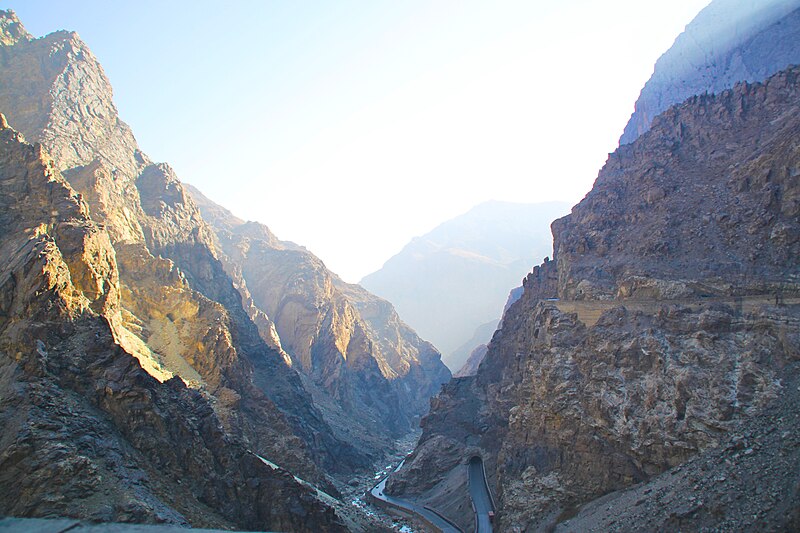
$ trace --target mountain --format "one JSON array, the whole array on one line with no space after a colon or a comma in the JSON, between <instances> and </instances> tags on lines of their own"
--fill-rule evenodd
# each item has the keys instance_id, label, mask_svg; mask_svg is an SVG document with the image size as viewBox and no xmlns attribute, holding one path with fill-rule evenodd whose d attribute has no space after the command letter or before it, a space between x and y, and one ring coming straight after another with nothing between
<instances>
[{"instance_id":1,"label":"mountain","mask_svg":"<svg viewBox=\"0 0 800 533\"><path fill-rule=\"evenodd\" d=\"M400 322L390 305L358 287L344 284L301 247L279 242L262 226L230 219L231 243L219 225L210 223L168 164L154 163L139 149L129 127L118 117L109 83L97 59L74 32L60 31L37 39L29 35L12 11L0 11L0 108L2 119L0 258L0 421L0 514L22 516L68 516L99 521L159 522L228 528L311 531L352 528L351 505L337 500L342 482L367 472L391 448L394 438L413 429L430 396L449 376L436 351ZM306 353L297 344L313 337ZM271 297L278 297L280 310L269 306ZM267 282L261 276L270 270L277 277ZM284 326L297 326L294 336Z\"/></svg>"},{"instance_id":2,"label":"mountain","mask_svg":"<svg viewBox=\"0 0 800 533\"><path fill-rule=\"evenodd\" d=\"M552 241L549 230L550 222L568 211L568 204L556 202L535 204L521 204L493 201L479 205L462 215L442 224L424 236L413 239L402 251L388 260L381 269L365 277L360 284L373 293L392 302L406 322L443 352L445 363L455 371L462 366L469 352L453 353L472 337L479 326L499 319L508 294L541 258L552 255Z\"/></svg>"},{"instance_id":3,"label":"mountain","mask_svg":"<svg viewBox=\"0 0 800 533\"><path fill-rule=\"evenodd\" d=\"M486 352L486 347L501 321L494 320L478 327L472 337L452 353L455 360L465 360L464 364L457 372L452 375L455 377L461 377L474 374L477 370L479 364Z\"/></svg>"},{"instance_id":4,"label":"mountain","mask_svg":"<svg viewBox=\"0 0 800 533\"><path fill-rule=\"evenodd\" d=\"M325 393L315 395L316 403L340 420L351 420L341 426L351 429L350 441L378 435L398 438L417 426L419 416L427 412L429 399L450 376L437 351L401 321L390 303L374 296L359 286L346 283L329 271L317 257L294 243L280 240L263 224L242 221L189 185L190 192L214 230L223 263L254 305L273 321L272 326L292 367L308 378L312 388ZM325 395L334 400L325 402Z\"/></svg>"},{"instance_id":5,"label":"mountain","mask_svg":"<svg viewBox=\"0 0 800 533\"><path fill-rule=\"evenodd\" d=\"M0 303L0 419L3 430L0 442L0 507L5 516L78 516L98 521L158 522L200 526L290 529L299 531L346 530L331 508L318 500L314 492L261 461L247 442L224 429L223 410L215 411L201 389L187 387L179 377L151 376L123 346L126 318L123 262L118 260L108 231L89 217L89 207L63 177L39 144L31 145L0 116L0 194L2 198ZM289 431L284 417L265 399L262 420L272 424L271 431ZM165 289L187 290L179 278ZM209 310L220 320L228 320L220 308ZM285 497L274 501L274 493Z\"/></svg>"},{"instance_id":6,"label":"mountain","mask_svg":"<svg viewBox=\"0 0 800 533\"><path fill-rule=\"evenodd\" d=\"M733 87L736 82L744 81L753 82L760 81L791 65L800 64L800 0L769 0L754 2L747 0L715 0L702 10L678 37L673 45L656 63L653 75L643 88L635 106L635 110L620 139L620 144L628 144L648 130L653 119L672 105L679 103L694 95L719 92Z\"/></svg>"},{"instance_id":7,"label":"mountain","mask_svg":"<svg viewBox=\"0 0 800 533\"><path fill-rule=\"evenodd\" d=\"M473 455L481 455L498 504L497 527L501 530L545 530L556 526L596 498L638 483L652 482L634 501L609 496L588 507L577 523L604 530L600 523L612 524L614 505L627 506L628 518L614 527L637 529L642 523L629 521L639 503L658 512L650 521L651 530L693 529L698 524L744 530L796 530L800 513L800 485L797 478L800 456L789 447L800 430L797 417L780 418L800 375L800 153L800 67L778 73L761 84L741 84L719 94L695 96L655 118L649 131L611 154L589 194L567 216L553 223L555 257L526 276L522 297L509 308L475 377L453 378L433 402L415 451L387 483L388 492L429 505L470 529L467 464ZM764 484L746 491L739 480L710 491L713 479L719 484L738 474ZM758 464L767 464L771 456L783 466L771 476L755 475ZM681 465L707 451L688 467L695 474L685 477ZM673 497L667 492L673 482L687 492ZM777 429L760 421L776 420Z\"/></svg>"}]
</instances>

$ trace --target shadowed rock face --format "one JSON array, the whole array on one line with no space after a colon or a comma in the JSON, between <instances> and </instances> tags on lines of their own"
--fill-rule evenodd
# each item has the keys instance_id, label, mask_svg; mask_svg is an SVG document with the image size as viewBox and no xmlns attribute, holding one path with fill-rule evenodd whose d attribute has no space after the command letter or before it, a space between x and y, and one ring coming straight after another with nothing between
<instances>
[{"instance_id":1,"label":"shadowed rock face","mask_svg":"<svg viewBox=\"0 0 800 533\"><path fill-rule=\"evenodd\" d=\"M0 445L0 513L21 516L50 515L75 516L101 521L161 522L202 526L317 531L322 529L345 530L333 510L319 501L313 491L295 482L285 471L272 469L252 453L241 439L227 432L204 395L176 378L159 381L143 370L138 361L120 346L119 333L125 310L116 253L107 231L90 219L88 206L65 180L40 145L27 145L20 134L9 128L0 114L0 251L4 260L0 272Z\"/></svg>"},{"instance_id":2,"label":"shadowed rock face","mask_svg":"<svg viewBox=\"0 0 800 533\"><path fill-rule=\"evenodd\" d=\"M635 105L635 110L620 139L620 145L629 144L649 129L654 118L673 105L682 102L691 96L707 93L719 93L741 81L758 82L791 65L800 64L800 0L767 0L756 2L745 0L715 0L702 10L678 37L673 45L657 62L652 76L643 89Z\"/></svg>"},{"instance_id":3,"label":"shadowed rock face","mask_svg":"<svg viewBox=\"0 0 800 533\"><path fill-rule=\"evenodd\" d=\"M416 452L386 486L388 490L434 502L440 481L478 449L484 458L490 481L500 499L499 525L505 529L550 526L574 508L603 494L648 479L723 441L727 432L770 410L786 383L795 378L800 342L800 308L795 302L800 292L800 191L797 177L800 166L800 69L778 73L763 84L742 85L716 96L694 97L657 118L649 132L611 155L588 196L566 217L553 224L556 259L538 266L525 280L523 296L508 309L476 376L453 380L433 402ZM569 305L606 306L596 323L587 325L548 299L572 300ZM719 520L735 515L736 503L719 499ZM776 292L785 299L784 305L775 305Z\"/></svg>"}]
</instances>

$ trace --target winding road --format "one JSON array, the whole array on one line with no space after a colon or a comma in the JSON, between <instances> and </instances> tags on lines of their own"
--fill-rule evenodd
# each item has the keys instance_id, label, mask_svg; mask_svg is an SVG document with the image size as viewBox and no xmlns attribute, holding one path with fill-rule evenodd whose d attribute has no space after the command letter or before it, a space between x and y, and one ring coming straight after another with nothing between
<instances>
[{"instance_id":1,"label":"winding road","mask_svg":"<svg viewBox=\"0 0 800 533\"><path fill-rule=\"evenodd\" d=\"M475 456L470 459L469 466L469 491L476 517L476 529L477 533L492 533L492 528L491 520L494 510L492 500L488 490L488 486L486 482L483 462L480 457Z\"/></svg>"},{"instance_id":2,"label":"winding road","mask_svg":"<svg viewBox=\"0 0 800 533\"><path fill-rule=\"evenodd\" d=\"M389 476L385 476L369 493L374 498L383 502L393 507L399 508L421 517L426 521L434 526L443 533L462 533L461 530L449 522L431 509L412 503L412 502L391 496L384 493L385 486ZM396 469L397 470L402 466L402 462Z\"/></svg>"},{"instance_id":3,"label":"winding road","mask_svg":"<svg viewBox=\"0 0 800 533\"><path fill-rule=\"evenodd\" d=\"M494 510L494 503L488 488L482 458L475 456L470 459L468 466L468 488L475 517L476 533L491 533ZM385 476L369 493L372 499L380 501L384 507L393 508L417 515L430 525L444 533L460 533L461 531L457 526L431 508L419 505L412 502L385 494L385 486L389 476ZM400 470L403 462L395 470Z\"/></svg>"}]
</instances>

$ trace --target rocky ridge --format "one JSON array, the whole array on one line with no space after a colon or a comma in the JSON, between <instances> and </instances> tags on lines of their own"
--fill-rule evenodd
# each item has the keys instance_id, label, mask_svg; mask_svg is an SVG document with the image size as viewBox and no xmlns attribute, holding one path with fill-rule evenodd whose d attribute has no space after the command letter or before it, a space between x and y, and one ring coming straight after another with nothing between
<instances>
[{"instance_id":1,"label":"rocky ridge","mask_svg":"<svg viewBox=\"0 0 800 533\"><path fill-rule=\"evenodd\" d=\"M361 333L337 323L329 333L330 344L349 342L339 335L350 335L365 348L350 361L367 367L365 382L386 395L380 408L360 406L372 420L391 412L391 422L359 425L339 405L333 391L363 385L359 381L339 383L340 373L327 374L327 389L307 377L283 347L274 322L254 303L241 269L223 251L217 235L169 165L154 163L140 151L130 130L118 117L110 85L95 57L75 33L62 31L34 40L10 11L0 11L0 109L21 133L9 133L18 143L39 154L45 178L64 185L58 196L42 186L19 185L21 163L7 164L0 175L15 192L3 197L2 237L5 304L20 308L2 332L5 389L23 391L31 379L52 390L51 400L37 405L36 394L4 395L0 416L20 432L5 433L0 448L3 472L16 473L1 478L0 513L30 516L60 515L104 521L167 522L260 529L337 530L345 527L329 506L335 499L294 480L296 475L337 497L333 476L346 480L367 469L383 453L388 439L373 436L390 423L397 434L409 431L414 410L448 375L434 349L419 339L386 310L376 323L360 320ZM84 432L123 450L94 482L70 481L74 455L93 469L104 460L99 444L80 452ZM388 363L405 389L401 398L368 347L370 343L395 345L404 351ZM18 263L35 243L67 265L41 269ZM72 223L59 224L56 236L48 226L67 201L89 229L77 231ZM41 197L54 204L35 211L37 219L19 226L25 211L23 189L33 201ZM110 393L127 400L120 404L80 398L88 390L105 390L107 381ZM58 287L58 294L43 300L35 289L15 294L22 278L29 284ZM59 364L49 372L20 362L45 357ZM16 494L15 483L24 473L37 490ZM72 299L69 311L48 315L46 323L35 317L39 306L54 313ZM368 337L367 328L385 334L395 319L395 337ZM55 476L49 460L54 458L65 463ZM146 441L150 423L163 432ZM42 324L63 336L45 338ZM109 491L121 495L108 505L104 502ZM241 471L224 482L223 470ZM64 397L72 403L63 409L56 408ZM342 313L356 316L354 303ZM374 302L360 294L367 310ZM94 348L83 354L81 341ZM82 412L79 423L68 417ZM36 145L23 144L22 134ZM144 507L131 495L140 494Z\"/></svg>"},{"instance_id":2,"label":"rocky ridge","mask_svg":"<svg viewBox=\"0 0 800 533\"><path fill-rule=\"evenodd\" d=\"M635 105L635 109L620 139L620 145L630 143L648 130L653 119L673 105L682 102L693 95L716 93L731 88L739 81L758 82L791 65L800 64L800 0L769 0L758 2L743 0L715 0L702 10L676 39L672 47L660 57L655 66L654 73L643 89Z\"/></svg>"},{"instance_id":3,"label":"rocky ridge","mask_svg":"<svg viewBox=\"0 0 800 533\"><path fill-rule=\"evenodd\" d=\"M318 258L298 245L277 239L266 226L253 222L244 222L211 201L196 189L189 188L205 219L213 226L226 269L236 278L255 308L268 317L290 364L308 379L309 387L318 391L316 401L330 416L351 418L356 426L351 433L353 439L399 437L418 425L418 416L427 411L427 401L450 376L435 348L421 339L401 321L389 302L376 297L357 285L347 284L330 272Z\"/></svg>"},{"instance_id":4,"label":"rocky ridge","mask_svg":"<svg viewBox=\"0 0 800 533\"><path fill-rule=\"evenodd\" d=\"M438 500L450 476L474 453L481 454L500 506L497 519L501 530L545 530L566 518L573 509L600 496L649 479L725 442L727 433L759 416L770 416L772 403L794 379L800 344L800 263L800 191L797 179L800 155L795 141L800 133L800 69L789 69L760 84L742 84L720 94L694 97L655 120L650 131L612 154L587 197L568 216L553 223L555 258L535 268L525 281L523 295L506 314L475 377L453 379L433 401L416 451L386 486L389 491L429 503ZM600 306L603 310L596 323L585 323L558 307L567 303L573 308ZM737 502L719 499L714 524L737 514Z\"/></svg>"},{"instance_id":5,"label":"rocky ridge","mask_svg":"<svg viewBox=\"0 0 800 533\"><path fill-rule=\"evenodd\" d=\"M226 431L206 398L176 378L159 381L144 371L137 361L119 345L117 328L123 313L120 270L109 233L90 218L88 205L67 183L40 144L28 145L0 114L0 197L3 201L0 247L6 260L0 273L0 414L3 430L0 440L1 506L3 515L78 516L97 521L125 521L188 524L201 526L316 531L322 528L345 531L344 524L310 489L296 483L287 472L268 467L240 440Z\"/></svg>"},{"instance_id":6,"label":"rocky ridge","mask_svg":"<svg viewBox=\"0 0 800 533\"><path fill-rule=\"evenodd\" d=\"M119 343L139 360L144 369L163 381L177 375L215 397L214 408L230 431L247 437L256 452L312 481L326 483L320 469L350 468L368 465L368 459L334 437L333 432L308 397L295 373L282 364L282 357L265 343L243 310L239 296L217 258L211 239L212 233L168 166L153 163L138 148L130 130L119 118L112 100L112 89L97 60L74 32L56 32L40 39L22 40L4 48L3 78L8 81L0 92L0 109L7 110L7 119L32 141L40 142L72 185L88 203L93 220L104 225L114 247L120 273L122 317L113 324ZM277 377L269 382L259 379L262 372ZM13 13L3 12L6 18L15 19Z\"/></svg>"}]
</instances>

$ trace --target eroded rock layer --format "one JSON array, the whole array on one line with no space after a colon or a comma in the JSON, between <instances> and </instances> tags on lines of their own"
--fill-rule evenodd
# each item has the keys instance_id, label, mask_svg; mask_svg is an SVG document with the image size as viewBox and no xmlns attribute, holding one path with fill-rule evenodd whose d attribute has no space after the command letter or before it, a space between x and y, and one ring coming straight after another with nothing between
<instances>
[{"instance_id":1,"label":"eroded rock layer","mask_svg":"<svg viewBox=\"0 0 800 533\"><path fill-rule=\"evenodd\" d=\"M214 408L229 430L247 438L254 451L312 481L324 482L320 467L330 471L367 466L368 458L337 438L309 398L296 373L284 365L280 354L263 341L242 307L240 297L217 257L212 242L212 233L168 165L155 164L139 151L130 129L119 118L112 100L112 90L100 64L74 32L56 32L40 39L21 38L3 47L2 75L5 82L0 91L0 110L5 110L9 122L51 154L57 167L86 201L93 221L103 225L108 233L119 265L120 319L113 324L120 343L152 375L163 381L175 376L215 397ZM16 20L12 12L3 12L4 19Z\"/></svg>"},{"instance_id":2,"label":"eroded rock layer","mask_svg":"<svg viewBox=\"0 0 800 533\"><path fill-rule=\"evenodd\" d=\"M266 226L253 222L244 222L211 201L195 189L190 189L204 216L213 227L226 269L236 279L241 293L271 324L267 329L275 333L292 366L305 377L309 388L317 391L315 398L326 415L339 419L346 416L352 419L350 435L352 439L377 439L400 436L417 426L419 416L427 411L428 400L450 376L435 348L421 339L401 321L390 303L374 296L359 286L345 283L327 269L319 259L302 247L277 239Z\"/></svg>"}]
</instances>

